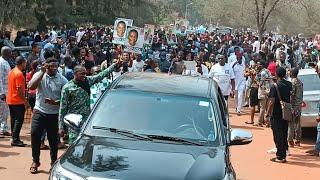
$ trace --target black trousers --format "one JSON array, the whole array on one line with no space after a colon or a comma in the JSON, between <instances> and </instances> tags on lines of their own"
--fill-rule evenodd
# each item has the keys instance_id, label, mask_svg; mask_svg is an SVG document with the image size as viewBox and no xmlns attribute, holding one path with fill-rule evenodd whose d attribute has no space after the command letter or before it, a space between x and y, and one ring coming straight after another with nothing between
<instances>
[{"instance_id":1,"label":"black trousers","mask_svg":"<svg viewBox=\"0 0 320 180\"><path fill-rule=\"evenodd\" d=\"M288 134L288 121L284 120L280 117L276 117L271 119L271 123L273 134L274 142L276 146L277 150L276 157L277 155L277 159L282 160L286 158L286 152L288 149L288 140L287 142Z\"/></svg>"},{"instance_id":2,"label":"black trousers","mask_svg":"<svg viewBox=\"0 0 320 180\"><path fill-rule=\"evenodd\" d=\"M24 121L25 109L25 105L23 104L21 105L9 105L10 114L11 118L11 125L12 141L15 142L20 141L20 132Z\"/></svg>"},{"instance_id":3,"label":"black trousers","mask_svg":"<svg viewBox=\"0 0 320 180\"><path fill-rule=\"evenodd\" d=\"M44 130L48 131L47 132L47 138L49 142L50 149L51 163L53 163L57 160L58 148L58 114L47 114L43 113L38 110L34 109L33 114L31 128L31 140L32 152L33 162L38 163L40 162L40 152L41 138Z\"/></svg>"}]
</instances>

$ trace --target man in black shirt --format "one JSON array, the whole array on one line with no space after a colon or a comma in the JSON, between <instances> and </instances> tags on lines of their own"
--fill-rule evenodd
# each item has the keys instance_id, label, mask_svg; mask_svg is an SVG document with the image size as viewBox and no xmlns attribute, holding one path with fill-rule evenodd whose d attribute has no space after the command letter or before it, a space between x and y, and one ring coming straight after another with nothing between
<instances>
[{"instance_id":1,"label":"man in black shirt","mask_svg":"<svg viewBox=\"0 0 320 180\"><path fill-rule=\"evenodd\" d=\"M271 125L273 133L274 141L276 145L277 150L276 154L276 158L269 159L274 162L285 163L286 161L286 152L288 149L288 143L287 139L288 135L288 121L284 120L282 116L282 111L280 102L275 85L272 85L270 90L269 99L269 103L267 111L266 119L269 120L270 117L271 121ZM292 88L292 83L284 79L286 75L286 71L283 67L278 67L276 71L277 82L276 84L279 90L282 101L289 103L290 103L290 99Z\"/></svg>"}]
</instances>

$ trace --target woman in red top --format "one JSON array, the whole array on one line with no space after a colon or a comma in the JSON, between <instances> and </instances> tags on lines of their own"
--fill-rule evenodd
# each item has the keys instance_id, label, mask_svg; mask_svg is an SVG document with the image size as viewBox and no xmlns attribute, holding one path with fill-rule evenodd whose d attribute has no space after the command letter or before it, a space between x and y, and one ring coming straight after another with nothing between
<instances>
[{"instance_id":1,"label":"woman in red top","mask_svg":"<svg viewBox=\"0 0 320 180\"><path fill-rule=\"evenodd\" d=\"M37 60L36 60L31 63L31 68L30 66L31 70L26 74L26 81L28 85L28 82L32 79L33 75L37 72L37 69L38 65L39 65ZM34 105L35 107L36 94L36 90L29 90L28 88L28 101L33 112Z\"/></svg>"},{"instance_id":2,"label":"woman in red top","mask_svg":"<svg viewBox=\"0 0 320 180\"><path fill-rule=\"evenodd\" d=\"M276 64L274 56L274 54L272 53L268 55L269 62L268 69L273 77L274 75L275 77L276 68Z\"/></svg>"}]
</instances>

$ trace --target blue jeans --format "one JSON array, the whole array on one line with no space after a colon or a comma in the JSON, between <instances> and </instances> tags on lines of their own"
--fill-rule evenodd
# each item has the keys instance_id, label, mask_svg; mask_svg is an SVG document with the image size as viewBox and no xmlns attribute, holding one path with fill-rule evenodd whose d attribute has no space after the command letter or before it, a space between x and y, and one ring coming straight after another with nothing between
<instances>
[{"instance_id":1,"label":"blue jeans","mask_svg":"<svg viewBox=\"0 0 320 180\"><path fill-rule=\"evenodd\" d=\"M317 152L320 152L320 123L319 121L317 128L317 138L316 142L315 149Z\"/></svg>"}]
</instances>

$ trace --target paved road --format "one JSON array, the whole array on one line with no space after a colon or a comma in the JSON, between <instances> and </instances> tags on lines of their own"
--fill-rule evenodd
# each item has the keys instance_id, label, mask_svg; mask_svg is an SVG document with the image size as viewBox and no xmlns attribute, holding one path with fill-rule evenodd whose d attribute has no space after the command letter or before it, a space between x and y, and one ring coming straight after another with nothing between
<instances>
[{"instance_id":1,"label":"paved road","mask_svg":"<svg viewBox=\"0 0 320 180\"><path fill-rule=\"evenodd\" d=\"M313 157L307 156L303 153L313 147L315 138L311 138L304 140L301 147L291 149L292 154L288 159L288 164L282 164L274 163L269 161L273 156L266 153L267 150L274 147L271 130L267 128L258 128L247 125L244 122L249 119L248 109L244 111L245 114L239 117L232 113L234 109L231 104L231 123L234 128L242 128L253 132L254 140L251 144L243 146L236 146L232 147L232 161L237 174L237 179L242 180L268 180L272 179L279 180L284 180L301 179L314 180L319 179L320 161L320 157ZM41 151L41 160L42 164L39 169L40 173L36 175L29 174L29 167L31 163L31 146L23 148L13 148L9 145L11 140L8 138L0 139L0 179L6 180L7 179L14 180L18 179L29 180L43 180L48 178L49 162L50 164L49 151ZM28 133L28 123L24 127L22 139L30 145L30 136ZM64 151L59 151L60 156ZM311 137L316 135L312 134Z\"/></svg>"}]
</instances>

